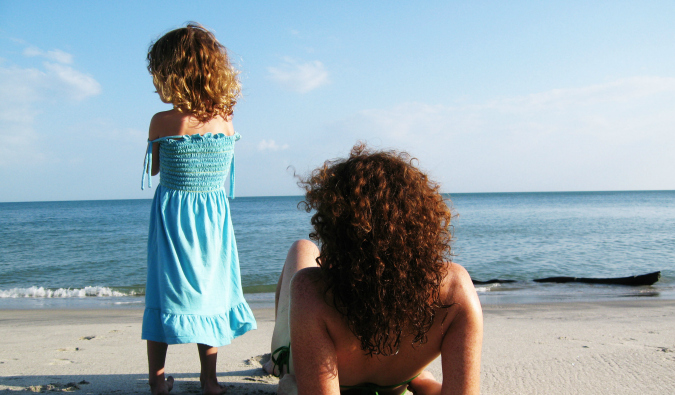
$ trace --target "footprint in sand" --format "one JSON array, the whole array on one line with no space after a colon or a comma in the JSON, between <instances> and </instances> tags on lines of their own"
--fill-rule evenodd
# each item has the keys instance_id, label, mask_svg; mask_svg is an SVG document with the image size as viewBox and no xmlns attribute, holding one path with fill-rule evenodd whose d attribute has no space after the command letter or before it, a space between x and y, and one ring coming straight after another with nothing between
<instances>
[{"instance_id":1,"label":"footprint in sand","mask_svg":"<svg viewBox=\"0 0 675 395\"><path fill-rule=\"evenodd\" d=\"M65 348L61 348L57 349L57 351L64 352L70 352L81 351L82 349L78 347L67 347Z\"/></svg>"},{"instance_id":2,"label":"footprint in sand","mask_svg":"<svg viewBox=\"0 0 675 395\"><path fill-rule=\"evenodd\" d=\"M180 384L181 388L181 392L198 395L202 393L201 384L197 381L187 381L185 382L181 382ZM174 385L174 389L175 387L177 383L175 383Z\"/></svg>"},{"instance_id":3,"label":"footprint in sand","mask_svg":"<svg viewBox=\"0 0 675 395\"><path fill-rule=\"evenodd\" d=\"M253 365L255 366L260 365L261 368L265 363L269 361L271 356L268 352L267 354L260 355L252 357L244 361L246 365Z\"/></svg>"},{"instance_id":4,"label":"footprint in sand","mask_svg":"<svg viewBox=\"0 0 675 395\"><path fill-rule=\"evenodd\" d=\"M95 336L82 336L84 337L80 337L79 340L92 340L98 338Z\"/></svg>"},{"instance_id":5,"label":"footprint in sand","mask_svg":"<svg viewBox=\"0 0 675 395\"><path fill-rule=\"evenodd\" d=\"M55 359L48 365L65 365L73 363L73 361L66 359Z\"/></svg>"},{"instance_id":6,"label":"footprint in sand","mask_svg":"<svg viewBox=\"0 0 675 395\"><path fill-rule=\"evenodd\" d=\"M271 379L264 376L262 377L252 377L248 376L250 377L243 377L243 380L248 381L259 383L271 384L276 383L277 380Z\"/></svg>"}]
</instances>

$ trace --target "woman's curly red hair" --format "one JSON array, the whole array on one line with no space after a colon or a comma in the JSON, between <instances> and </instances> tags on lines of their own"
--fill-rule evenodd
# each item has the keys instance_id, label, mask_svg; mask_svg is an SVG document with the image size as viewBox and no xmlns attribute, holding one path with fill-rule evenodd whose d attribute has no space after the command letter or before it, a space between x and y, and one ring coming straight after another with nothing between
<instances>
[{"instance_id":1,"label":"woman's curly red hair","mask_svg":"<svg viewBox=\"0 0 675 395\"><path fill-rule=\"evenodd\" d=\"M226 48L220 44L212 33L199 24L189 23L186 27L173 30L167 33L151 45L147 55L148 67L161 98L166 102L172 103L179 112L193 114L200 122L205 122L218 115L225 117L232 114L233 108L240 94L241 88L237 77L238 73L229 60Z\"/></svg>"},{"instance_id":2,"label":"woman's curly red hair","mask_svg":"<svg viewBox=\"0 0 675 395\"><path fill-rule=\"evenodd\" d=\"M339 312L345 316L352 331L360 340L362 349L369 354L389 355L397 353L402 336L413 335L413 344L425 342L427 333L433 323L436 309L443 306L440 301L440 287L446 272L446 261L451 256L451 224L452 212L439 192L439 186L412 164L413 159L405 152L372 152L363 144L357 144L351 151L349 158L326 162L299 183L306 191L304 207L307 211L316 210L311 220L314 230L309 236L320 243L320 254L318 262L327 285L326 294Z\"/></svg>"}]
</instances>

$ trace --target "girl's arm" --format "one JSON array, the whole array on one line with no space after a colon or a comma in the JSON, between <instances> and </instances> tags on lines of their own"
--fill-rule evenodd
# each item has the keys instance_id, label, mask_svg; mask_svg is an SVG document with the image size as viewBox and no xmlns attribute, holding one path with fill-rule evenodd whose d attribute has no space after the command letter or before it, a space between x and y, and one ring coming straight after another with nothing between
<instances>
[{"instance_id":1,"label":"girl's arm","mask_svg":"<svg viewBox=\"0 0 675 395\"><path fill-rule=\"evenodd\" d=\"M159 172L159 143L153 143L152 152L152 160L151 175L154 176L158 174Z\"/></svg>"},{"instance_id":2,"label":"girl's arm","mask_svg":"<svg viewBox=\"0 0 675 395\"><path fill-rule=\"evenodd\" d=\"M314 277L312 272L307 269L303 269L294 275L291 285L291 301L290 322L292 361L298 389L298 395L308 394L315 395L340 395L337 365L337 358L335 346L330 336L324 319L327 307Z\"/></svg>"},{"instance_id":3,"label":"girl's arm","mask_svg":"<svg viewBox=\"0 0 675 395\"><path fill-rule=\"evenodd\" d=\"M443 382L441 394L445 395L456 394L480 394L480 369L483 329L482 311L478 297L469 275L464 268L452 263L450 273L456 279L453 283L453 288L449 294L453 300L448 302L456 303L452 308L459 309L451 322L448 330L444 335L441 347Z\"/></svg>"},{"instance_id":4,"label":"girl's arm","mask_svg":"<svg viewBox=\"0 0 675 395\"><path fill-rule=\"evenodd\" d=\"M160 133L161 129L161 113L156 113L153 117L150 122L148 138L151 141L161 137ZM152 156L151 175L153 176L159 174L159 143L153 143L152 152Z\"/></svg>"}]
</instances>

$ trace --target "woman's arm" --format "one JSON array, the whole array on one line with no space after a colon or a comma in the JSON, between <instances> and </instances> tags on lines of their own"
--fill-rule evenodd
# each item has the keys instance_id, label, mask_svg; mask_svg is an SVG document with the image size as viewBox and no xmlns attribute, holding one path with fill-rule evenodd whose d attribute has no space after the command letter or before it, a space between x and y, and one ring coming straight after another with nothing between
<instances>
[{"instance_id":1,"label":"woman's arm","mask_svg":"<svg viewBox=\"0 0 675 395\"><path fill-rule=\"evenodd\" d=\"M469 275L464 268L456 264L451 264L450 274L454 278L449 302L456 303L451 309L458 309L444 336L441 346L443 381L441 394L445 395L456 394L480 394L480 371L483 327L482 312L479 300Z\"/></svg>"},{"instance_id":2,"label":"woman's arm","mask_svg":"<svg viewBox=\"0 0 675 395\"><path fill-rule=\"evenodd\" d=\"M318 271L310 269L302 269L294 275L291 285L291 295L290 324L292 358L293 368L298 387L298 394L325 395L339 395L340 393L335 346L330 336L324 318L328 307L323 300L323 295L317 285L316 275Z\"/></svg>"}]
</instances>

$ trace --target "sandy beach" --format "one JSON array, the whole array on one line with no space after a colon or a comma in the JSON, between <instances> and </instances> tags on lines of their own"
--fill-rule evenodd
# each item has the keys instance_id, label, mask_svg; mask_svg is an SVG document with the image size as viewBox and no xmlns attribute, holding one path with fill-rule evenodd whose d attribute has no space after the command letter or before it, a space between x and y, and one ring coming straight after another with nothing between
<instances>
[{"instance_id":1,"label":"sandy beach","mask_svg":"<svg viewBox=\"0 0 675 395\"><path fill-rule=\"evenodd\" d=\"M481 394L658 394L675 393L675 301L642 299L603 302L539 304L484 305L485 334L483 347ZM0 393L66 391L82 394L148 394L145 342L140 339L142 310L101 309L94 310L0 310ZM255 309L259 329L235 340L231 345L220 348L218 365L219 379L228 389L230 394L270 394L275 392L277 379L262 372L259 360L268 350L273 324L273 310ZM170 346L167 358L167 373L176 377L175 394L199 394L198 371L199 363L195 345ZM429 368L436 377L441 377L440 360L436 360Z\"/></svg>"}]
</instances>

